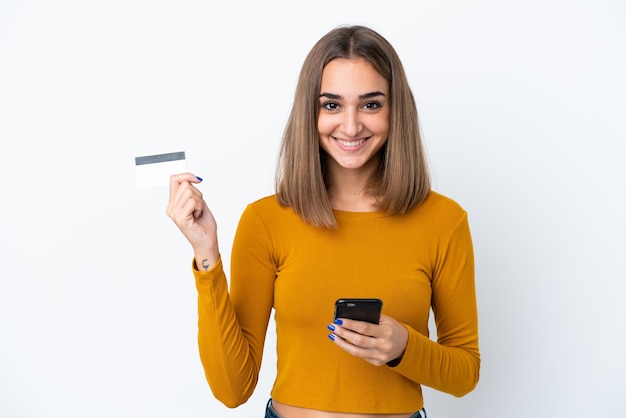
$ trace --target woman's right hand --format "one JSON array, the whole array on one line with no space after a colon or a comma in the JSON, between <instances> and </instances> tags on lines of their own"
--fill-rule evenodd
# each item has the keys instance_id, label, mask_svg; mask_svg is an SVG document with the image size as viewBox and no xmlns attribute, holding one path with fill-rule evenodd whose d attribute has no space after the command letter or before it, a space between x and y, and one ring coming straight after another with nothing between
<instances>
[{"instance_id":1,"label":"woman's right hand","mask_svg":"<svg viewBox=\"0 0 626 418\"><path fill-rule=\"evenodd\" d=\"M217 226L215 220L204 199L201 192L194 185L203 181L192 173L183 173L170 176L170 189L169 200L166 213L174 222L184 235L193 248L196 266L200 270L206 270L215 265L219 257L219 251L217 239Z\"/></svg>"}]
</instances>

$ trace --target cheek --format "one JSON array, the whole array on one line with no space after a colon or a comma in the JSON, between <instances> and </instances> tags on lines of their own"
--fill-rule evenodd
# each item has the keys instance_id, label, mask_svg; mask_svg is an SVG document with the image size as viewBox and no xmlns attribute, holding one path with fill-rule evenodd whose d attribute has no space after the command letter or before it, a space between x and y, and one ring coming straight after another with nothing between
<instances>
[{"instance_id":1,"label":"cheek","mask_svg":"<svg viewBox=\"0 0 626 418\"><path fill-rule=\"evenodd\" d=\"M388 115L380 115L381 117L374 118L370 120L369 127L372 132L386 137L388 135L390 127L390 121Z\"/></svg>"},{"instance_id":2,"label":"cheek","mask_svg":"<svg viewBox=\"0 0 626 418\"><path fill-rule=\"evenodd\" d=\"M318 131L320 135L329 135L332 131L333 124L331 119L326 116L319 116L318 118L317 125Z\"/></svg>"}]
</instances>

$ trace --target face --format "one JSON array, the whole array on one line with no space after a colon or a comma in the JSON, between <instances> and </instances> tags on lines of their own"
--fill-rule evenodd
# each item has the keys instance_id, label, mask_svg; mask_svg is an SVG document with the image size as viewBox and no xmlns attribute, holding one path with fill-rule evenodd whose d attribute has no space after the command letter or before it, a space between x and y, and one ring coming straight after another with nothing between
<instances>
[{"instance_id":1,"label":"face","mask_svg":"<svg viewBox=\"0 0 626 418\"><path fill-rule=\"evenodd\" d=\"M350 60L341 58L330 61L323 70L319 100L320 108L318 119L318 128L320 145L328 155L327 166L329 170L344 169L370 171L378 167L382 147L388 139L390 120L390 108L389 85L386 79L379 74L370 63L363 59Z\"/></svg>"}]
</instances>

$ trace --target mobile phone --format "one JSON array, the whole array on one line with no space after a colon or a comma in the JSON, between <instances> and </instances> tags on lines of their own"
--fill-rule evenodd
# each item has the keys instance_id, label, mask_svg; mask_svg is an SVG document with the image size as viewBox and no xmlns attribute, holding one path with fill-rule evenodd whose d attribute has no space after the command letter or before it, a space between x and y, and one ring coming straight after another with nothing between
<instances>
[{"instance_id":1,"label":"mobile phone","mask_svg":"<svg viewBox=\"0 0 626 418\"><path fill-rule=\"evenodd\" d=\"M334 318L345 318L368 322L375 324L379 324L382 307L382 300L375 298L344 298L336 300L335 305Z\"/></svg>"}]
</instances>

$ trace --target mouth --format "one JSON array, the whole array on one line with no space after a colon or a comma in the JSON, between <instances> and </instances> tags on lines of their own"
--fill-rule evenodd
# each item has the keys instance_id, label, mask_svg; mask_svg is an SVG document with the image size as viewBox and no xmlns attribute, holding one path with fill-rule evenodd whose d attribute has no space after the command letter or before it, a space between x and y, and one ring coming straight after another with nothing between
<instances>
[{"instance_id":1,"label":"mouth","mask_svg":"<svg viewBox=\"0 0 626 418\"><path fill-rule=\"evenodd\" d=\"M334 137L334 139L342 148L347 149L356 149L358 148L366 142L369 138L363 138L355 140L349 140L341 139Z\"/></svg>"}]
</instances>

